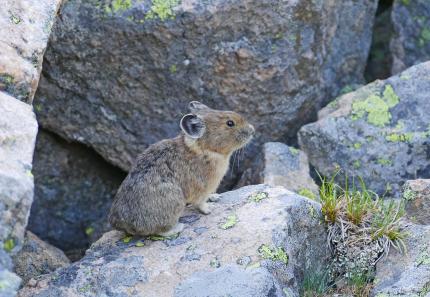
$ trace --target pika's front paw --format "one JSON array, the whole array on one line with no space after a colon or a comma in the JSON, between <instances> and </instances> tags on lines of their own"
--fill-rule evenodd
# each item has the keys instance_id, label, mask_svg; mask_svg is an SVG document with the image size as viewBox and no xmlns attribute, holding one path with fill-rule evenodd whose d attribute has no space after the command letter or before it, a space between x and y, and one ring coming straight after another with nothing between
<instances>
[{"instance_id":1,"label":"pika's front paw","mask_svg":"<svg viewBox=\"0 0 430 297\"><path fill-rule=\"evenodd\" d=\"M199 204L197 207L198 210L203 214L207 215L211 213L211 211L208 204L206 202Z\"/></svg>"},{"instance_id":2,"label":"pika's front paw","mask_svg":"<svg viewBox=\"0 0 430 297\"><path fill-rule=\"evenodd\" d=\"M218 194L214 193L215 194L211 194L208 198L208 201L213 202L218 202L220 200L221 196L222 195Z\"/></svg>"}]
</instances>

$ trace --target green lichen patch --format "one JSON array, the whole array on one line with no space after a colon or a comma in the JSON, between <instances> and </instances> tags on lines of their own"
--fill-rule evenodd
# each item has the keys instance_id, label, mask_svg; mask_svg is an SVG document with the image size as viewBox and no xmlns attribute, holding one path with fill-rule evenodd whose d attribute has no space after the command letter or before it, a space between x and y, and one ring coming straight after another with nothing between
<instances>
[{"instance_id":1,"label":"green lichen patch","mask_svg":"<svg viewBox=\"0 0 430 297\"><path fill-rule=\"evenodd\" d=\"M253 194L248 197L248 200L253 201L257 203L262 201L263 200L268 198L269 196L267 192L256 192L258 193Z\"/></svg>"},{"instance_id":2,"label":"green lichen patch","mask_svg":"<svg viewBox=\"0 0 430 297\"><path fill-rule=\"evenodd\" d=\"M299 150L293 147L289 147L289 150L292 155L298 155L299 154Z\"/></svg>"},{"instance_id":3,"label":"green lichen patch","mask_svg":"<svg viewBox=\"0 0 430 297\"><path fill-rule=\"evenodd\" d=\"M392 161L388 159L383 158L379 158L378 160L377 158L377 162L380 166L381 165L385 166L392 165Z\"/></svg>"},{"instance_id":4,"label":"green lichen patch","mask_svg":"<svg viewBox=\"0 0 430 297\"><path fill-rule=\"evenodd\" d=\"M211 260L209 264L212 268L218 268L222 265L221 264L218 258L218 257L216 257L212 259Z\"/></svg>"},{"instance_id":5,"label":"green lichen patch","mask_svg":"<svg viewBox=\"0 0 430 297\"><path fill-rule=\"evenodd\" d=\"M136 242L135 246L137 247L141 247L145 246L145 244L143 240L140 240Z\"/></svg>"},{"instance_id":6,"label":"green lichen patch","mask_svg":"<svg viewBox=\"0 0 430 297\"><path fill-rule=\"evenodd\" d=\"M108 4L105 8L105 12L108 14L114 14L116 13L125 11L129 9L132 5L132 1L130 0L113 0L109 6Z\"/></svg>"},{"instance_id":7,"label":"green lichen patch","mask_svg":"<svg viewBox=\"0 0 430 297\"><path fill-rule=\"evenodd\" d=\"M10 13L10 18L9 18L12 23L16 25L22 22L22 20L19 16L13 15L15 14Z\"/></svg>"},{"instance_id":8,"label":"green lichen patch","mask_svg":"<svg viewBox=\"0 0 430 297\"><path fill-rule=\"evenodd\" d=\"M306 188L301 188L303 189L300 189L297 193L302 196L309 198L309 199L316 200L317 197L316 197L315 193L314 193L310 190Z\"/></svg>"},{"instance_id":9,"label":"green lichen patch","mask_svg":"<svg viewBox=\"0 0 430 297\"><path fill-rule=\"evenodd\" d=\"M179 233L175 233L175 234L168 236L154 235L148 236L148 239L154 241L158 241L169 240L176 239L179 235Z\"/></svg>"},{"instance_id":10,"label":"green lichen patch","mask_svg":"<svg viewBox=\"0 0 430 297\"><path fill-rule=\"evenodd\" d=\"M288 256L285 251L282 247L278 247L272 248L265 244L262 244L258 249L258 251L260 255L263 259L269 259L273 261L278 261L283 262L286 266L288 263Z\"/></svg>"},{"instance_id":11,"label":"green lichen patch","mask_svg":"<svg viewBox=\"0 0 430 297\"><path fill-rule=\"evenodd\" d=\"M134 238L131 236L127 236L123 238L122 241L124 243L128 243Z\"/></svg>"},{"instance_id":12,"label":"green lichen patch","mask_svg":"<svg viewBox=\"0 0 430 297\"><path fill-rule=\"evenodd\" d=\"M238 223L238 219L236 215L234 214L228 216L224 223L221 223L219 227L224 230L226 230L232 228Z\"/></svg>"},{"instance_id":13,"label":"green lichen patch","mask_svg":"<svg viewBox=\"0 0 430 297\"><path fill-rule=\"evenodd\" d=\"M421 47L422 46L423 46L429 42L430 42L430 28L424 27L421 32L419 42Z\"/></svg>"},{"instance_id":14,"label":"green lichen patch","mask_svg":"<svg viewBox=\"0 0 430 297\"><path fill-rule=\"evenodd\" d=\"M11 252L14 248L16 246L15 242L13 238L8 238L10 239L5 240L3 246L4 250L7 252Z\"/></svg>"},{"instance_id":15,"label":"green lichen patch","mask_svg":"<svg viewBox=\"0 0 430 297\"><path fill-rule=\"evenodd\" d=\"M395 93L391 85L386 85L382 95L382 97L378 95L373 94L368 97L364 100L355 101L352 105L352 119L357 120L363 118L366 114L368 123L377 127L383 127L390 123L391 117L390 109L397 105L399 102L399 97Z\"/></svg>"},{"instance_id":16,"label":"green lichen patch","mask_svg":"<svg viewBox=\"0 0 430 297\"><path fill-rule=\"evenodd\" d=\"M386 136L385 138L387 141L394 142L409 142L413 139L414 133L410 132L406 132L408 133L392 133Z\"/></svg>"},{"instance_id":17,"label":"green lichen patch","mask_svg":"<svg viewBox=\"0 0 430 297\"><path fill-rule=\"evenodd\" d=\"M151 20L154 19L159 19L162 21L175 18L174 8L180 4L180 0L153 0L152 5L148 13L146 14L145 19Z\"/></svg>"},{"instance_id":18,"label":"green lichen patch","mask_svg":"<svg viewBox=\"0 0 430 297\"><path fill-rule=\"evenodd\" d=\"M359 160L355 160L353 163L353 168L355 169L359 169L361 166L361 162Z\"/></svg>"},{"instance_id":19,"label":"green lichen patch","mask_svg":"<svg viewBox=\"0 0 430 297\"><path fill-rule=\"evenodd\" d=\"M410 188L409 186L405 186L403 190L403 196L402 196L404 200L409 201L415 200L417 193Z\"/></svg>"},{"instance_id":20,"label":"green lichen patch","mask_svg":"<svg viewBox=\"0 0 430 297\"><path fill-rule=\"evenodd\" d=\"M85 229L85 233L87 236L91 236L94 232L96 230L92 227L90 226Z\"/></svg>"},{"instance_id":21,"label":"green lichen patch","mask_svg":"<svg viewBox=\"0 0 430 297\"><path fill-rule=\"evenodd\" d=\"M362 146L362 144L358 142L353 144L354 149L360 149Z\"/></svg>"},{"instance_id":22,"label":"green lichen patch","mask_svg":"<svg viewBox=\"0 0 430 297\"><path fill-rule=\"evenodd\" d=\"M169 72L173 74L177 72L177 65L175 64L171 65L169 68Z\"/></svg>"}]
</instances>

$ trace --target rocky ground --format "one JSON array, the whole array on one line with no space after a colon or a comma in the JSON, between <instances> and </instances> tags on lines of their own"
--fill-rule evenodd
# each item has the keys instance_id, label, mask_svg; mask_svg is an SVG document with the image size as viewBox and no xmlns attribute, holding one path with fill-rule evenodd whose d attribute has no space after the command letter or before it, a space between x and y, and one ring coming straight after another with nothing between
<instances>
[{"instance_id":1,"label":"rocky ground","mask_svg":"<svg viewBox=\"0 0 430 297\"><path fill-rule=\"evenodd\" d=\"M388 201L392 200L405 202L405 215L399 224L406 234L404 242L408 252L403 254L393 248L376 266L375 276L369 290L369 296L430 296L430 115L430 13L430 4L427 0L299 1L215 0L205 1L183 0L4 0L0 13L0 296L238 296L303 296L309 283L309 271L326 271L333 255L328 245L325 205L319 203L321 181L315 171L329 178L342 168L335 181L343 185L346 176L363 179L369 189ZM235 110L246 116L258 131L254 140L244 151L233 155L230 170L222 184L218 201L211 203L212 215L204 216L189 208L181 219L186 225L185 231L175 238L133 238L111 230L106 218L113 196L137 154L153 143L180 133L178 123L190 100L198 100L215 108Z\"/></svg>"}]
</instances>

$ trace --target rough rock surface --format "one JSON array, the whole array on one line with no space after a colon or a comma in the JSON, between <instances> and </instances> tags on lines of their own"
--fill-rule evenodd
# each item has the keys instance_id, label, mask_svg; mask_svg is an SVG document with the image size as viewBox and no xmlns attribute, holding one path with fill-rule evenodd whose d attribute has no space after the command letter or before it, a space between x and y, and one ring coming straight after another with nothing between
<instances>
[{"instance_id":1,"label":"rough rock surface","mask_svg":"<svg viewBox=\"0 0 430 297\"><path fill-rule=\"evenodd\" d=\"M404 186L403 197L406 201L406 205L405 208L408 219L417 224L430 225L430 179L420 179L416 180L411 180L406 182Z\"/></svg>"},{"instance_id":2,"label":"rough rock surface","mask_svg":"<svg viewBox=\"0 0 430 297\"><path fill-rule=\"evenodd\" d=\"M114 195L124 176L122 171L108 164L99 156L91 150L80 144L69 143L41 129L37 137L33 168L33 172L35 179L35 196L31 210L28 228L42 239L64 250L73 258L81 256L84 250L110 228L106 218Z\"/></svg>"},{"instance_id":3,"label":"rough rock surface","mask_svg":"<svg viewBox=\"0 0 430 297\"><path fill-rule=\"evenodd\" d=\"M371 30L377 0L311 1L246 0L180 1L175 0L139 1L132 0L122 1L70 0L65 3L55 24L45 59L43 75L35 102L36 111L41 125L67 139L84 143L92 147L107 160L127 171L136 155L148 145L161 139L174 136L179 130L178 122L189 100L199 100L214 108L235 110L245 115L256 127L258 144L268 140L295 138L298 127L315 117L316 109L325 98L337 93L345 85L361 81L371 39Z\"/></svg>"},{"instance_id":4,"label":"rough rock surface","mask_svg":"<svg viewBox=\"0 0 430 297\"><path fill-rule=\"evenodd\" d=\"M298 291L306 269L322 269L328 253L326 245L326 231L322 219L319 204L280 187L272 187L265 185L255 185L222 194L218 202L211 205L212 214L205 216L189 209L181 219L186 226L183 232L176 238L160 240L156 237L146 239L126 237L121 232L113 231L107 233L88 250L84 258L67 268L58 270L48 278L42 280L34 287L25 287L18 296L124 296L128 295L149 297L178 296L206 296L206 289L211 292L217 291L231 294L242 288L248 295L233 295L237 296L283 296L284 292L290 296L299 296ZM226 283L217 277L225 272L229 277ZM208 280L214 280L209 286Z\"/></svg>"},{"instance_id":5,"label":"rough rock surface","mask_svg":"<svg viewBox=\"0 0 430 297\"><path fill-rule=\"evenodd\" d=\"M383 297L412 296L421 296L426 297L430 296L430 226L416 225L409 223L406 227L404 231L410 235L406 238L407 254L401 254L392 248L387 258L380 261L377 266L375 285L372 296Z\"/></svg>"},{"instance_id":6,"label":"rough rock surface","mask_svg":"<svg viewBox=\"0 0 430 297\"><path fill-rule=\"evenodd\" d=\"M37 122L31 106L17 100L4 93L0 92L0 203L0 242L4 243L6 249L13 252L18 250L22 243L30 209L33 199L33 193L34 187L33 180L33 176L31 172L33 154L37 131Z\"/></svg>"},{"instance_id":7,"label":"rough rock surface","mask_svg":"<svg viewBox=\"0 0 430 297\"><path fill-rule=\"evenodd\" d=\"M43 55L47 45L52 26L56 16L61 0L3 0L1 4L0 17L0 89L25 102L31 102L37 87L42 66Z\"/></svg>"},{"instance_id":8,"label":"rough rock surface","mask_svg":"<svg viewBox=\"0 0 430 297\"><path fill-rule=\"evenodd\" d=\"M427 0L394 0L391 17L394 28L394 35L390 47L393 58L392 74L395 74L413 65L430 60L430 2Z\"/></svg>"},{"instance_id":9,"label":"rough rock surface","mask_svg":"<svg viewBox=\"0 0 430 297\"><path fill-rule=\"evenodd\" d=\"M11 297L15 296L18 289L21 283L21 279L15 274L11 272L13 269L13 264L11 259L8 253L3 250L0 245L0 297Z\"/></svg>"},{"instance_id":10,"label":"rough rock surface","mask_svg":"<svg viewBox=\"0 0 430 297\"><path fill-rule=\"evenodd\" d=\"M237 186L240 187L245 185L265 183L274 186L282 186L289 190L303 194L314 195L318 194L318 187L310 176L308 159L305 153L293 147L290 147L285 144L277 142L269 142L264 144L262 152L256 160L255 165L246 170Z\"/></svg>"},{"instance_id":11,"label":"rough rock surface","mask_svg":"<svg viewBox=\"0 0 430 297\"><path fill-rule=\"evenodd\" d=\"M43 241L27 230L23 247L13 258L14 266L14 270L22 279L24 284L28 282L30 279L41 275L50 273L61 267L65 267L69 265L70 261L61 250Z\"/></svg>"},{"instance_id":12,"label":"rough rock surface","mask_svg":"<svg viewBox=\"0 0 430 297\"><path fill-rule=\"evenodd\" d=\"M429 154L430 132L430 115L427 111L429 106L430 78L430 61L410 68L401 74L392 77L384 81L376 81L353 92L342 96L319 112L319 120L315 123L306 125L299 131L299 140L301 148L305 151L311 164L324 175L331 176L341 167L350 176L361 176L369 188L380 194L399 196L401 192L401 185L409 179L430 177L430 161ZM342 178L343 174L337 176Z\"/></svg>"}]
</instances>

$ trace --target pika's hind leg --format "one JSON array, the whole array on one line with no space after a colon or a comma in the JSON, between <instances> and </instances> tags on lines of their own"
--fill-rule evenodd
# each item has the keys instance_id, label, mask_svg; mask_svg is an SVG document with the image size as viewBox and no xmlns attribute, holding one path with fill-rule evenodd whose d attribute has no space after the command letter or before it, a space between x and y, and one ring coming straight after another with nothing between
<instances>
[{"instance_id":1,"label":"pika's hind leg","mask_svg":"<svg viewBox=\"0 0 430 297\"><path fill-rule=\"evenodd\" d=\"M178 223L171 228L171 229L164 232L160 232L157 234L164 237L168 237L176 234L182 232L184 228L184 224L178 222Z\"/></svg>"}]
</instances>

